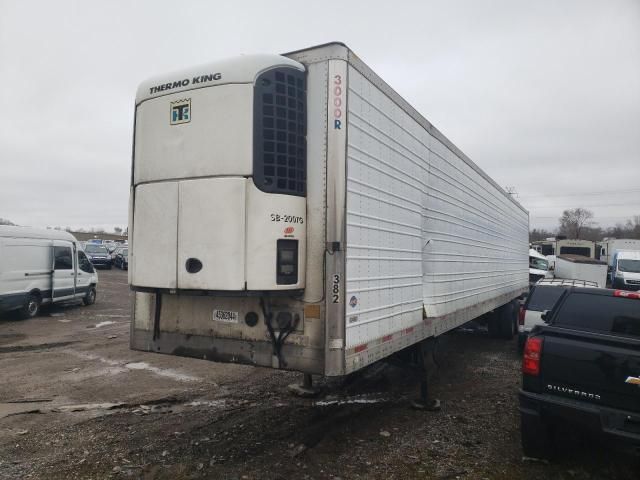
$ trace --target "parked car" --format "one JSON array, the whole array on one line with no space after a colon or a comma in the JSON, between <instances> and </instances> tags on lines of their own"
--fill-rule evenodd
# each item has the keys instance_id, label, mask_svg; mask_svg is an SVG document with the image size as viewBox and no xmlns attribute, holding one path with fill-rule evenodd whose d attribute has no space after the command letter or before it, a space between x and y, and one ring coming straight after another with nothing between
<instances>
[{"instance_id":1,"label":"parked car","mask_svg":"<svg viewBox=\"0 0 640 480\"><path fill-rule=\"evenodd\" d=\"M77 247L77 240L70 233L62 231L10 226L0 226L0 311L18 310L22 318L29 318L37 316L42 305L81 299L86 306L95 302L98 276L84 252Z\"/></svg>"},{"instance_id":2,"label":"parked car","mask_svg":"<svg viewBox=\"0 0 640 480\"><path fill-rule=\"evenodd\" d=\"M118 253L125 247L121 246L116 246L116 248L111 251L110 252L109 254L112 260L112 263L115 262L115 258Z\"/></svg>"},{"instance_id":3,"label":"parked car","mask_svg":"<svg viewBox=\"0 0 640 480\"><path fill-rule=\"evenodd\" d=\"M119 268L123 270L127 270L128 268L128 248L120 248L114 259L114 265Z\"/></svg>"},{"instance_id":4,"label":"parked car","mask_svg":"<svg viewBox=\"0 0 640 480\"><path fill-rule=\"evenodd\" d=\"M521 352L527 337L533 328L538 325L543 325L546 323L541 319L543 312L551 310L567 288L574 286L597 288L597 283L583 280L551 279L541 279L532 288L525 302L520 308L518 320L518 347Z\"/></svg>"},{"instance_id":5,"label":"parked car","mask_svg":"<svg viewBox=\"0 0 640 480\"><path fill-rule=\"evenodd\" d=\"M107 248L107 249L110 254L114 252L115 249L119 247L119 245L114 242L105 242L104 241L103 246Z\"/></svg>"},{"instance_id":6,"label":"parked car","mask_svg":"<svg viewBox=\"0 0 640 480\"><path fill-rule=\"evenodd\" d=\"M97 267L102 267L107 269L111 269L112 263L111 257L109 255L107 248L101 245L93 244L87 244L85 248L85 252L87 256L93 265Z\"/></svg>"},{"instance_id":7,"label":"parked car","mask_svg":"<svg viewBox=\"0 0 640 480\"><path fill-rule=\"evenodd\" d=\"M542 458L552 456L557 450L554 446L560 426L568 425L572 431L584 430L594 432L608 439L636 447L640 446L640 293L608 289L571 287L565 290L552 311L543 316L549 325L536 328L527 339L523 354L522 387L519 396L519 408L521 415L521 439L524 456Z\"/></svg>"}]
</instances>

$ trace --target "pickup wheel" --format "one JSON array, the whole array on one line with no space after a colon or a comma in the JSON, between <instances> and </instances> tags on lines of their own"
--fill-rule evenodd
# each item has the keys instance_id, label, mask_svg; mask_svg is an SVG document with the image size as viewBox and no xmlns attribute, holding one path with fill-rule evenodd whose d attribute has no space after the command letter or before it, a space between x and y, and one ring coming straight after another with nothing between
<instances>
[{"instance_id":1,"label":"pickup wheel","mask_svg":"<svg viewBox=\"0 0 640 480\"><path fill-rule=\"evenodd\" d=\"M512 301L500 308L498 316L499 320L499 337L507 340L511 340L517 331L517 309L515 301Z\"/></svg>"},{"instance_id":2,"label":"pickup wheel","mask_svg":"<svg viewBox=\"0 0 640 480\"><path fill-rule=\"evenodd\" d=\"M524 456L533 458L548 459L552 457L554 439L551 429L546 425L537 417L529 418L521 416L521 443Z\"/></svg>"}]
</instances>

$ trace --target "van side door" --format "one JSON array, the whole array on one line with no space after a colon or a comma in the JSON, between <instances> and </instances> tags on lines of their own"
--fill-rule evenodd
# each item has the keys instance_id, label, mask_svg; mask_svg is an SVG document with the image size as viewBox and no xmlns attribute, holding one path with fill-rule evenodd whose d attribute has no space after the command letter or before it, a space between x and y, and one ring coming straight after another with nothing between
<instances>
[{"instance_id":1,"label":"van side door","mask_svg":"<svg viewBox=\"0 0 640 480\"><path fill-rule=\"evenodd\" d=\"M77 297L81 297L85 295L89 289L95 271L93 266L83 251L78 248L77 255L77 280L75 292Z\"/></svg>"},{"instance_id":2,"label":"van side door","mask_svg":"<svg viewBox=\"0 0 640 480\"><path fill-rule=\"evenodd\" d=\"M54 241L53 250L53 275L52 302L73 298L75 293L75 279L76 275L75 270L74 254L71 242Z\"/></svg>"}]
</instances>

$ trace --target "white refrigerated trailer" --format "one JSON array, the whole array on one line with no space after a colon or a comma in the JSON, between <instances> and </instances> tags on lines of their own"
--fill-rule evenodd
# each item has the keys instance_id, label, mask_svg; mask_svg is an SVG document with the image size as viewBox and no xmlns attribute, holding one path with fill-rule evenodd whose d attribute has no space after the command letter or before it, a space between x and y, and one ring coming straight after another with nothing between
<instances>
[{"instance_id":1,"label":"white refrigerated trailer","mask_svg":"<svg viewBox=\"0 0 640 480\"><path fill-rule=\"evenodd\" d=\"M153 78L141 84L137 92L130 210L129 281L135 294L130 342L133 349L295 370L309 374L344 375L480 317L488 318L491 333L509 338L516 332L516 298L528 290L528 212L343 44L334 43L280 55L247 55Z\"/></svg>"}]
</instances>

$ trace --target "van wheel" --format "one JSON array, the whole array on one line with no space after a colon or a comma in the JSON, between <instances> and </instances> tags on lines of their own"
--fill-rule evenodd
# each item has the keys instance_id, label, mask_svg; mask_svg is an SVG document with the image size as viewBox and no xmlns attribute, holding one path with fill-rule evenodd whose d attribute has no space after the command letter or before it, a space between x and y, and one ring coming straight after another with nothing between
<instances>
[{"instance_id":1,"label":"van wheel","mask_svg":"<svg viewBox=\"0 0 640 480\"><path fill-rule=\"evenodd\" d=\"M96 291L95 287L91 287L84 297L83 298L83 304L88 306L94 304L96 299Z\"/></svg>"},{"instance_id":2,"label":"van wheel","mask_svg":"<svg viewBox=\"0 0 640 480\"><path fill-rule=\"evenodd\" d=\"M27 296L22 307L19 312L22 319L27 319L36 317L40 313L41 300L40 296L36 294L32 293Z\"/></svg>"}]
</instances>

